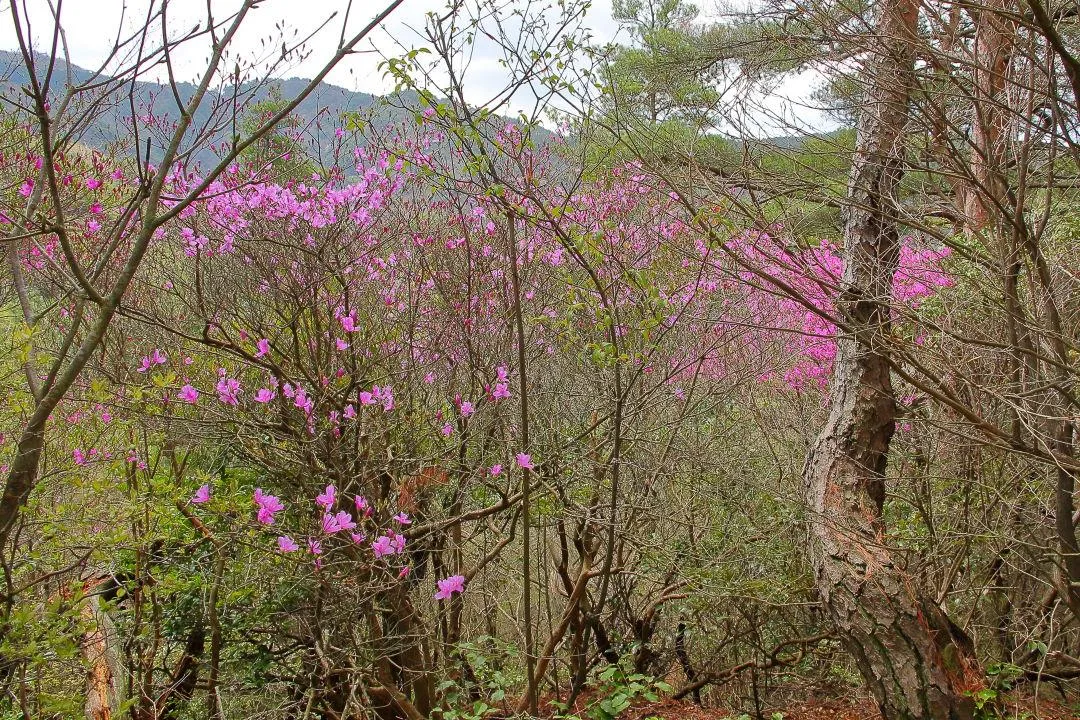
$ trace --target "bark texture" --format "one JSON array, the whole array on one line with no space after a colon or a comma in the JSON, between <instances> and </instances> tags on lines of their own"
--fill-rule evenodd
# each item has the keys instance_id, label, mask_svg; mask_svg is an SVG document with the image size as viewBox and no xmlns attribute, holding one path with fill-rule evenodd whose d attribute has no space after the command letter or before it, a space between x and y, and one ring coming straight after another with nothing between
<instances>
[{"instance_id":1,"label":"bark texture","mask_svg":"<svg viewBox=\"0 0 1080 720\"><path fill-rule=\"evenodd\" d=\"M848 328L838 341L829 419L808 454L803 479L809 513L809 541L817 588L841 638L852 655L886 718L972 718L973 702L966 695L971 643L936 604L923 599L886 544L882 516L889 445L894 432L896 411L887 347L892 280L898 263L900 241L894 196L903 171L903 139L913 78L914 42L919 4L911 0L889 0L880 4L868 62L845 218L845 267L838 307Z\"/></svg>"},{"instance_id":2,"label":"bark texture","mask_svg":"<svg viewBox=\"0 0 1080 720\"><path fill-rule=\"evenodd\" d=\"M81 605L80 614L85 628L80 643L80 648L86 668L86 679L85 683L86 697L84 709L86 717L91 720L112 720L117 703L117 691L115 677L112 669L108 630L108 622L93 596Z\"/></svg>"}]
</instances>

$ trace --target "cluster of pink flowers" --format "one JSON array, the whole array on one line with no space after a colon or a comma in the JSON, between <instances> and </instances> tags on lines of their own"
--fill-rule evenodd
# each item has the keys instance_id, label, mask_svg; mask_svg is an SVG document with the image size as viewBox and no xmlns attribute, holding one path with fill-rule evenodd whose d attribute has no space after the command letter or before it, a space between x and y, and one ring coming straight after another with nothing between
<instances>
[{"instance_id":1,"label":"cluster of pink flowers","mask_svg":"<svg viewBox=\"0 0 1080 720\"><path fill-rule=\"evenodd\" d=\"M264 525L269 525L274 524L276 514L284 509L284 505L281 502L278 497L266 494L260 488L256 488L253 499L258 509L256 517L257 522Z\"/></svg>"},{"instance_id":2,"label":"cluster of pink flowers","mask_svg":"<svg viewBox=\"0 0 1080 720\"><path fill-rule=\"evenodd\" d=\"M333 508L338 499L337 488L332 483L316 496L315 503L324 511L321 524L323 534L327 537L357 528L357 524L349 512L342 510L334 512ZM256 521L263 525L272 525L284 507L278 497L266 493L260 488L255 488L253 501L257 508ZM390 531L380 535L369 545L375 559L404 554L407 539L399 532ZM459 574L437 581L438 591L433 596L441 601L464 591L465 578ZM289 535L280 535L275 538L276 552L283 554L293 553L300 549L300 545ZM313 537L307 540L307 551L315 557L316 568L322 568L323 543L321 539ZM192 504L201 505L208 503L212 497L210 484L203 484L188 501ZM364 497L359 495L354 498L354 505L363 518L371 517L371 506ZM408 525L413 522L406 512L399 512L391 518L399 525ZM367 537L362 533L350 533L353 543L362 543ZM410 574L407 564L398 570L397 579L404 579Z\"/></svg>"}]
</instances>

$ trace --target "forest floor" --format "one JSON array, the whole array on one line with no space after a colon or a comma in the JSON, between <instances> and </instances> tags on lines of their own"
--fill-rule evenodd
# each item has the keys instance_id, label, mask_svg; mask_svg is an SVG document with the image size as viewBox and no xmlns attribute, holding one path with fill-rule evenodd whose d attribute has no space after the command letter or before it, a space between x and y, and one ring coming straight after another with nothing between
<instances>
[{"instance_id":1,"label":"forest floor","mask_svg":"<svg viewBox=\"0 0 1080 720\"><path fill-rule=\"evenodd\" d=\"M784 720L881 720L881 716L870 696L846 698L811 698L776 710L769 710L764 713L765 718L774 717L775 712L781 712ZM738 718L740 713L718 708L703 708L691 702L666 699L653 703L638 703L620 716L620 720L646 720L650 718L659 718L663 720L722 720ZM1030 692L1017 692L1005 698L998 711L997 717L1021 720L1076 720L1080 715L1065 705L1046 698L1039 698L1037 702Z\"/></svg>"},{"instance_id":2,"label":"forest floor","mask_svg":"<svg viewBox=\"0 0 1080 720\"><path fill-rule=\"evenodd\" d=\"M781 712L784 720L882 720L873 700L868 697L845 699L810 699L773 712ZM724 720L730 718L736 718L740 715L720 708L702 708L691 702L664 700L659 702L637 705L622 715L625 720L645 720L649 718L660 718L664 720ZM1025 718L1029 720L1074 720L1080 716L1065 705L1042 698L1036 704L1029 694L1011 697L1005 700L999 716L1003 718ZM773 715L767 712L766 717Z\"/></svg>"}]
</instances>

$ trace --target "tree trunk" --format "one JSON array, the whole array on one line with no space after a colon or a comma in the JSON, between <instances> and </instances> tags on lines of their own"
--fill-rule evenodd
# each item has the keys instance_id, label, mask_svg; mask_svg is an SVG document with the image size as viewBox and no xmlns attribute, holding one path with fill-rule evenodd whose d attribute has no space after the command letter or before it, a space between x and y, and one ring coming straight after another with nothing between
<instances>
[{"instance_id":1,"label":"tree trunk","mask_svg":"<svg viewBox=\"0 0 1080 720\"><path fill-rule=\"evenodd\" d=\"M90 597L81 604L80 614L85 627L80 642L80 648L86 668L86 679L85 683L86 697L84 708L86 717L90 720L112 720L117 706L117 696L116 681L112 670L108 622L98 604L97 597Z\"/></svg>"},{"instance_id":2,"label":"tree trunk","mask_svg":"<svg viewBox=\"0 0 1080 720\"><path fill-rule=\"evenodd\" d=\"M970 642L936 605L923 599L886 544L882 517L888 452L895 425L895 405L887 348L892 280L900 257L895 195L903 170L903 138L913 77L914 42L919 4L914 0L888 0L879 6L875 38L870 38L873 55L868 62L845 218L845 267L838 307L848 328L838 340L828 421L809 452L804 470L804 486L809 513L809 543L818 591L840 635L887 718L971 718L973 703L964 693L971 653Z\"/></svg>"}]
</instances>

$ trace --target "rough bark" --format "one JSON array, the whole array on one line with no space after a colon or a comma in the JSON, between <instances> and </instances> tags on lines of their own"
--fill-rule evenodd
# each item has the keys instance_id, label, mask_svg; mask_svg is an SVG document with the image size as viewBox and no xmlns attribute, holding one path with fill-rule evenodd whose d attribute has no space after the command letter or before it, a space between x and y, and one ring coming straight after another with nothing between
<instances>
[{"instance_id":1,"label":"rough bark","mask_svg":"<svg viewBox=\"0 0 1080 720\"><path fill-rule=\"evenodd\" d=\"M86 668L86 699L84 709L86 717L91 720L112 720L117 704L116 680L112 669L107 620L98 606L96 597L91 597L81 605L80 613L85 628L81 639L80 646Z\"/></svg>"},{"instance_id":2,"label":"rough bark","mask_svg":"<svg viewBox=\"0 0 1080 720\"><path fill-rule=\"evenodd\" d=\"M935 604L924 600L885 542L882 516L889 445L894 432L896 409L887 348L892 279L898 263L899 243L895 194L903 169L903 138L913 77L913 44L919 5L911 0L891 0L881 3L865 76L865 100L860 115L845 217L845 267L838 307L847 326L838 344L828 421L809 452L804 470L804 486L809 513L809 541L817 588L835 626L886 718L971 718L973 703L964 693L971 653L970 643Z\"/></svg>"}]
</instances>

